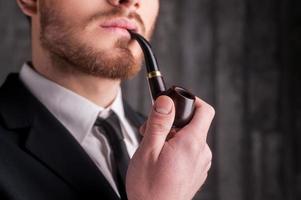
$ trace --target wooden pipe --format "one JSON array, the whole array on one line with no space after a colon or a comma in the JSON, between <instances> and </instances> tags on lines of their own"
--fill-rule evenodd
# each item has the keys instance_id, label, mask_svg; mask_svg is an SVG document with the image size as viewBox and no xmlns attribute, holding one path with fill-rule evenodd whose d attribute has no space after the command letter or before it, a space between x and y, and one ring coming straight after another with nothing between
<instances>
[{"instance_id":1,"label":"wooden pipe","mask_svg":"<svg viewBox=\"0 0 301 200\"><path fill-rule=\"evenodd\" d=\"M146 66L147 76L149 86L151 95L153 101L161 95L166 95L170 97L173 101L175 106L175 119L173 123L173 128L181 128L190 122L193 116L195 108L195 96L187 90L182 87L176 86L172 86L171 88L167 89L162 75L159 69L158 63L149 43L146 39L137 33L129 31L133 40L134 38L139 44L143 51Z\"/></svg>"}]
</instances>

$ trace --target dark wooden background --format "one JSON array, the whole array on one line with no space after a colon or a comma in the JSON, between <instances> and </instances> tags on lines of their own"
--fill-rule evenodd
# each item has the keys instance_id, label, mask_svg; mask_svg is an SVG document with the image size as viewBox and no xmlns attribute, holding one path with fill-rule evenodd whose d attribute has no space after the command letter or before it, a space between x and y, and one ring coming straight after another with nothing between
<instances>
[{"instance_id":1,"label":"dark wooden background","mask_svg":"<svg viewBox=\"0 0 301 200\"><path fill-rule=\"evenodd\" d=\"M153 43L162 71L168 83L178 84L190 89L196 94L210 103L216 108L216 117L210 135L209 141L214 153L213 166L206 184L195 199L202 200L301 200L301 97L300 93L301 79L300 69L301 23L301 0L161 0L161 12ZM0 0L0 36L1 40L0 53L0 84L10 71L18 71L22 63L30 57L29 36L28 24L16 6L14 0ZM150 105L149 96L146 82L143 71L139 76L123 85L125 96L134 107L144 113L148 112Z\"/></svg>"}]
</instances>

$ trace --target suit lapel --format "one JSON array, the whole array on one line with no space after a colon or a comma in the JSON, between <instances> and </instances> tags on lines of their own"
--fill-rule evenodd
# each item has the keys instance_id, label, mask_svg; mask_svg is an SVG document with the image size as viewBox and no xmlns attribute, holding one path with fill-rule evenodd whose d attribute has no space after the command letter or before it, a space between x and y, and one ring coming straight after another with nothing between
<instances>
[{"instance_id":1,"label":"suit lapel","mask_svg":"<svg viewBox=\"0 0 301 200\"><path fill-rule=\"evenodd\" d=\"M57 120L23 85L19 79L17 74L10 76L0 90L0 117L8 129L18 130L29 130L25 144L25 147L31 155L46 167L81 194L86 196L97 197L107 199L119 199L105 178L98 169L93 162L82 148L67 130Z\"/></svg>"}]
</instances>

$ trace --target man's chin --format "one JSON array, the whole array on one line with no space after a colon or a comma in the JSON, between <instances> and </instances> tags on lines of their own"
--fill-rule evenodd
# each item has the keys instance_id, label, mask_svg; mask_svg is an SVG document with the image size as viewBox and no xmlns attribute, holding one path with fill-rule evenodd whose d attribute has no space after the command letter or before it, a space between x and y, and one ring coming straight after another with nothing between
<instances>
[{"instance_id":1,"label":"man's chin","mask_svg":"<svg viewBox=\"0 0 301 200\"><path fill-rule=\"evenodd\" d=\"M119 48L114 48L114 51L109 51L105 52L103 51L99 52L93 56L92 54L90 58L92 61L89 62L87 59L87 65L84 65L84 62L77 66L77 68L82 71L91 75L104 78L125 80L129 79L138 74L141 69L141 62L139 59L135 59L131 53L131 51L126 48Z\"/></svg>"},{"instance_id":2,"label":"man's chin","mask_svg":"<svg viewBox=\"0 0 301 200\"><path fill-rule=\"evenodd\" d=\"M52 63L63 70L67 68L71 69L90 75L94 76L107 78L112 79L119 79L123 80L128 79L136 75L140 71L141 67L141 59L133 56L132 50L129 49L129 41L124 39L119 39L113 44L108 48L104 48L105 44L99 45L99 49L95 47L96 43L89 45L83 42L79 42L79 40L73 40L74 37L60 38L60 42L54 42L46 37L42 37L42 41L43 47L49 51L52 56L52 60L56 63Z\"/></svg>"}]
</instances>

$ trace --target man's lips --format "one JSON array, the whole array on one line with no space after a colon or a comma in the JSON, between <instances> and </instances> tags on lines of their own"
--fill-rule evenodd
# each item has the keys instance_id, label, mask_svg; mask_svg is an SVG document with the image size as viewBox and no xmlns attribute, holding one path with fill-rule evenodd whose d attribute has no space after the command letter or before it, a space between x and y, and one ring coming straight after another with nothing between
<instances>
[{"instance_id":1,"label":"man's lips","mask_svg":"<svg viewBox=\"0 0 301 200\"><path fill-rule=\"evenodd\" d=\"M115 31L121 31L127 33L130 31L137 32L138 30L138 26L133 22L125 18L117 18L119 19L114 19L106 21L100 25L102 28Z\"/></svg>"}]
</instances>

